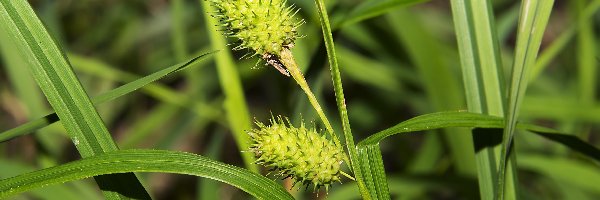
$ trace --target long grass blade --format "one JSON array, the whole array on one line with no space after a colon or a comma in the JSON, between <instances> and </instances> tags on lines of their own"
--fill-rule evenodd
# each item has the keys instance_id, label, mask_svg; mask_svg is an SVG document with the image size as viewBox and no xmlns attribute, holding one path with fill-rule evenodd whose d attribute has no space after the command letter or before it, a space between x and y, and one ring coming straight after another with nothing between
<instances>
[{"instance_id":1,"label":"long grass blade","mask_svg":"<svg viewBox=\"0 0 600 200\"><path fill-rule=\"evenodd\" d=\"M421 131L452 127L462 127L488 129L499 129L504 128L504 122L503 118L499 117L467 112L437 112L418 116L402 122L394 126L374 134L366 138L358 143L358 149L365 148L371 145L378 145L380 141L388 137L403 133L407 133ZM576 151L593 159L600 161L600 150L592 145L583 141L575 136L548 128L526 123L517 123L515 128L530 132L561 144L568 147L572 150Z\"/></svg>"},{"instance_id":2,"label":"long grass blade","mask_svg":"<svg viewBox=\"0 0 600 200\"><path fill-rule=\"evenodd\" d=\"M60 200L77 200L81 199L98 200L103 199L101 195L96 192L96 186L90 184L79 182L80 183L68 184L54 185L38 189L28 191L30 195L37 199ZM35 171L36 168L23 163L7 161L8 160L0 160L0 168L3 168L0 172L0 179L4 179L12 177L29 172ZM73 187L77 184L77 188Z\"/></svg>"},{"instance_id":3,"label":"long grass blade","mask_svg":"<svg viewBox=\"0 0 600 200\"><path fill-rule=\"evenodd\" d=\"M335 93L337 106L342 123L342 126L346 144L350 159L350 165L353 171L355 179L358 183L359 189L363 198L368 199L370 198L369 194L362 177L361 169L356 162L358 158L358 153L356 149L350 126L342 84L340 71L339 68L333 39L331 26L329 20L327 9L323 0L315 0L325 43L334 89Z\"/></svg>"},{"instance_id":4,"label":"long grass blade","mask_svg":"<svg viewBox=\"0 0 600 200\"><path fill-rule=\"evenodd\" d=\"M21 56L26 59L35 79L59 117L63 120L63 125L82 157L87 157L107 152L119 150L103 122L73 71L63 52L50 36L30 6L27 1L10 0L0 2L0 26L13 41ZM133 173L99 176L95 178L107 199L125 199L129 198L150 199L149 195ZM129 188L121 187L128 184Z\"/></svg>"},{"instance_id":5,"label":"long grass blade","mask_svg":"<svg viewBox=\"0 0 600 200\"><path fill-rule=\"evenodd\" d=\"M501 59L499 42L492 8L489 0L452 0L451 3L459 52L461 63L468 110L471 112L480 113L496 116L504 116L505 84ZM478 149L476 153L478 181L480 189L480 194L482 199L492 199L496 193L497 174L499 159L499 153L502 148L498 145L494 145L487 147ZM474 135L474 145L479 147L481 143L485 143L486 138L480 138ZM508 184L512 189L509 191L515 191L516 186L516 182L512 182ZM511 170L509 174L514 175L515 173Z\"/></svg>"},{"instance_id":6,"label":"long grass blade","mask_svg":"<svg viewBox=\"0 0 600 200\"><path fill-rule=\"evenodd\" d=\"M513 63L511 79L508 98L508 105L505 116L506 116L499 170L498 181L498 186L497 199L503 199L506 197L505 182L505 170L507 167L505 164L507 156L513 157L515 155L509 155L512 149L513 137L521 103L526 90L531 70L534 66L541 43L544 31L548 22L554 1L552 0L525 0L522 4L518 31L517 34L517 41L515 53L515 58Z\"/></svg>"},{"instance_id":7,"label":"long grass blade","mask_svg":"<svg viewBox=\"0 0 600 200\"><path fill-rule=\"evenodd\" d=\"M39 188L44 186L82 179L100 175L133 172L154 172L184 174L198 176L208 178L226 183L241 189L260 199L293 199L291 195L280 185L274 181L260 175L241 168L219 162L194 154L189 153L159 150L121 150L90 157L65 164L28 173L11 178L0 180L0 198L6 198L35 188Z\"/></svg>"}]
</instances>

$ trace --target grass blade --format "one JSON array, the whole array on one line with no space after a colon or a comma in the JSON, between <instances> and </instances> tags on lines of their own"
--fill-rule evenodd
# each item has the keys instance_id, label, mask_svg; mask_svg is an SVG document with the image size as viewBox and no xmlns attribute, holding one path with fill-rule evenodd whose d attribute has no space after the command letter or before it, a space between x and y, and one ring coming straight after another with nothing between
<instances>
[{"instance_id":1,"label":"grass blade","mask_svg":"<svg viewBox=\"0 0 600 200\"><path fill-rule=\"evenodd\" d=\"M402 122L394 126L374 134L370 136L358 143L357 149L366 148L370 145L378 145L380 141L386 138L397 134L451 127L464 127L490 129L500 129L505 127L503 118L499 117L467 112L437 112L418 116ZM577 137L570 134L566 134L552 129L531 124L521 123L517 123L515 128L531 132L566 146L573 150L596 160L600 161L600 150L592 145L583 141ZM362 155L360 159L364 159Z\"/></svg>"},{"instance_id":2,"label":"grass blade","mask_svg":"<svg viewBox=\"0 0 600 200\"><path fill-rule=\"evenodd\" d=\"M226 183L239 188L260 199L293 199L289 193L280 185L274 181L260 175L238 167L233 166L216 161L194 154L189 153L159 150L121 150L90 157L80 160L50 168L44 169L21 175L11 178L0 180L0 198L5 198L39 187L92 177L105 174L111 174L133 172L155 172L184 174L198 176L208 178Z\"/></svg>"},{"instance_id":3,"label":"grass blade","mask_svg":"<svg viewBox=\"0 0 600 200\"><path fill-rule=\"evenodd\" d=\"M504 199L506 191L505 188L505 172L506 166L505 164L507 156L512 156L508 154L512 147L512 142L518 115L521 103L526 90L531 70L534 66L541 43L544 31L548 22L554 1L552 0L525 0L522 4L518 31L517 34L517 41L514 60L512 70L512 78L510 85L508 99L508 105L505 116L506 116L504 133L503 134L503 142L500 161L498 180L498 189L497 198Z\"/></svg>"},{"instance_id":4,"label":"grass blade","mask_svg":"<svg viewBox=\"0 0 600 200\"><path fill-rule=\"evenodd\" d=\"M504 116L505 85L499 44L493 11L489 0L452 0L451 5L462 69L464 86L468 110L472 112L496 116ZM496 193L497 173L499 158L500 145L479 149L476 153L478 179L480 190L481 199L492 199ZM483 139L474 136L475 147L484 142ZM510 188L516 188L516 183L511 181ZM509 174L514 175L514 172L510 170ZM509 191L516 191L512 189Z\"/></svg>"},{"instance_id":5,"label":"grass blade","mask_svg":"<svg viewBox=\"0 0 600 200\"><path fill-rule=\"evenodd\" d=\"M319 16L326 49L335 93L337 106L340 116L342 122L342 126L346 144L350 159L350 165L354 173L354 176L357 182L363 198L369 199L368 191L363 180L361 171L361 167L357 166L358 153L355 147L354 141L351 130L345 101L340 73L333 40L332 31L324 1L322 0L315 0Z\"/></svg>"},{"instance_id":6,"label":"grass blade","mask_svg":"<svg viewBox=\"0 0 600 200\"><path fill-rule=\"evenodd\" d=\"M95 185L86 183L82 181L72 184L68 184L54 185L38 189L30 190L28 191L30 195L37 199L60 200L77 200L81 199L98 200L102 199L101 195L100 195L94 190L97 190ZM5 160L0 160L0 166L3 170L0 171L0 179L4 179L8 178L37 170L34 167L17 162L12 162ZM75 188L76 184L79 188Z\"/></svg>"},{"instance_id":7,"label":"grass blade","mask_svg":"<svg viewBox=\"0 0 600 200\"><path fill-rule=\"evenodd\" d=\"M209 53L203 54L180 64L174 65L154 73L121 86L101 95L98 96L92 99L93 104L97 105L105 102L110 101L139 89L153 82L170 74L188 68L206 56L215 52L211 52ZM45 116L26 123L15 128L0 133L0 142L3 142L19 136L27 134L51 124L60 120L56 114L57 113L52 113Z\"/></svg>"},{"instance_id":8,"label":"grass blade","mask_svg":"<svg viewBox=\"0 0 600 200\"><path fill-rule=\"evenodd\" d=\"M26 59L35 79L59 117L63 120L63 125L82 157L87 157L106 152L118 150L103 122L74 73L64 54L48 33L30 6L27 1L20 1L13 0L0 2L0 24L17 49L21 56ZM129 198L146 199L151 198L133 172L99 177L95 178L107 199L125 199ZM121 185L128 185L127 189Z\"/></svg>"}]
</instances>

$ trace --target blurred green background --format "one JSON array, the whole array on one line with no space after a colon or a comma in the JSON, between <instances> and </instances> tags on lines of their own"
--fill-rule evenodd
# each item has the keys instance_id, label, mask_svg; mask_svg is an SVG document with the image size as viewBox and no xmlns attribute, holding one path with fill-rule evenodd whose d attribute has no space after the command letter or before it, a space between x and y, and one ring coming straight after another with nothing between
<instances>
[{"instance_id":1,"label":"blurred green background","mask_svg":"<svg viewBox=\"0 0 600 200\"><path fill-rule=\"evenodd\" d=\"M459 58L449 2L441 0L425 1L392 9L385 13L354 23L340 23L364 2L359 0L332 0L328 2L353 132L356 141L417 115L440 111L466 110ZM68 58L89 95L93 97L137 78L212 50L210 44L202 1L167 0L31 0L31 4L54 38L68 53ZM177 150L197 153L227 163L243 167L240 150L235 144L223 105L225 100L212 55L195 66L167 77L134 93L97 106L98 111L121 149L142 148ZM597 68L600 63L600 14L578 21L587 4L594 1L556 1L542 46L540 70L531 81L521 112L521 120L554 128L572 134L596 146L600 145L599 128L600 106L597 102ZM479 195L474 163L462 163L459 152L439 130L426 134L411 134L394 137L380 144L393 199L478 199ZM516 133L516 147L519 170L520 191L528 199L600 199L600 169L598 163L538 136ZM288 116L296 125L303 119L308 122L320 123L304 94L294 81L254 58L242 59L246 51L232 52L239 72L250 117L265 123L271 114ZM0 177L4 178L78 159L79 155L60 124L56 123L33 134L0 143ZM1 44L2 55L0 65L0 130L4 131L49 113L51 109L23 62L13 58L15 53ZM297 61L337 131L341 130L321 31L314 1L288 0L300 9L298 16L307 20L299 32L306 37L298 39L293 50ZM249 199L244 192L216 181L181 175L159 174L142 174L142 181L155 199ZM503 60L507 74L511 63L520 1L494 0L493 4ZM16 198L23 199L98 199L102 196L92 180L85 180L36 190ZM344 184L335 184L328 194L313 194L311 189L295 188L291 191L299 198L359 199L359 194L356 186L347 179Z\"/></svg>"}]
</instances>

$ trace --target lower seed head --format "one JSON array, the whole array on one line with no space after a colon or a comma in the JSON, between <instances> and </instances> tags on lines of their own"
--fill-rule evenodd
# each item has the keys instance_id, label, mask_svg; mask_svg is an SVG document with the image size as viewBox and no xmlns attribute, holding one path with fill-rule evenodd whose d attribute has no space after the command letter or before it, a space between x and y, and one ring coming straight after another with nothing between
<instances>
[{"instance_id":1,"label":"lower seed head","mask_svg":"<svg viewBox=\"0 0 600 200\"><path fill-rule=\"evenodd\" d=\"M313 184L316 189L322 186L329 187L333 182L340 181L340 176L341 170L340 166L343 160L343 151L332 142L317 132L314 128L308 129L302 125L297 128L292 126L286 118L287 124L280 116L276 120L272 118L270 127L257 121L258 129L253 129L249 133L253 142L251 146L250 151L255 153L258 163L279 170L284 177L293 177L295 181L305 184Z\"/></svg>"}]
</instances>

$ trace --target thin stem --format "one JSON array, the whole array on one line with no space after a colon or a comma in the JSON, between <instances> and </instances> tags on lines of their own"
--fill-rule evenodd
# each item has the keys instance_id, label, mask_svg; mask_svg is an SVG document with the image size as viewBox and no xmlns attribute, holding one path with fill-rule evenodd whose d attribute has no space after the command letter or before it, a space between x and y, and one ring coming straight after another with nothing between
<instances>
[{"instance_id":1,"label":"thin stem","mask_svg":"<svg viewBox=\"0 0 600 200\"><path fill-rule=\"evenodd\" d=\"M342 126L346 145L350 159L350 165L358 184L361 195L364 199L370 199L367 188L364 181L361 169L359 165L358 154L351 131L343 90L341 78L333 40L332 32L326 7L323 0L315 0L319 16L323 34L326 49L330 66L331 75L335 93L337 106L342 122Z\"/></svg>"},{"instance_id":2,"label":"thin stem","mask_svg":"<svg viewBox=\"0 0 600 200\"><path fill-rule=\"evenodd\" d=\"M280 60L285 67L286 67L290 74L306 94L310 102L323 122L331 138L333 138L335 145L341 148L341 144L330 123L323 110L317 100L315 96L308 85L302 73L299 69L297 65L291 50L284 48L280 54Z\"/></svg>"}]
</instances>

